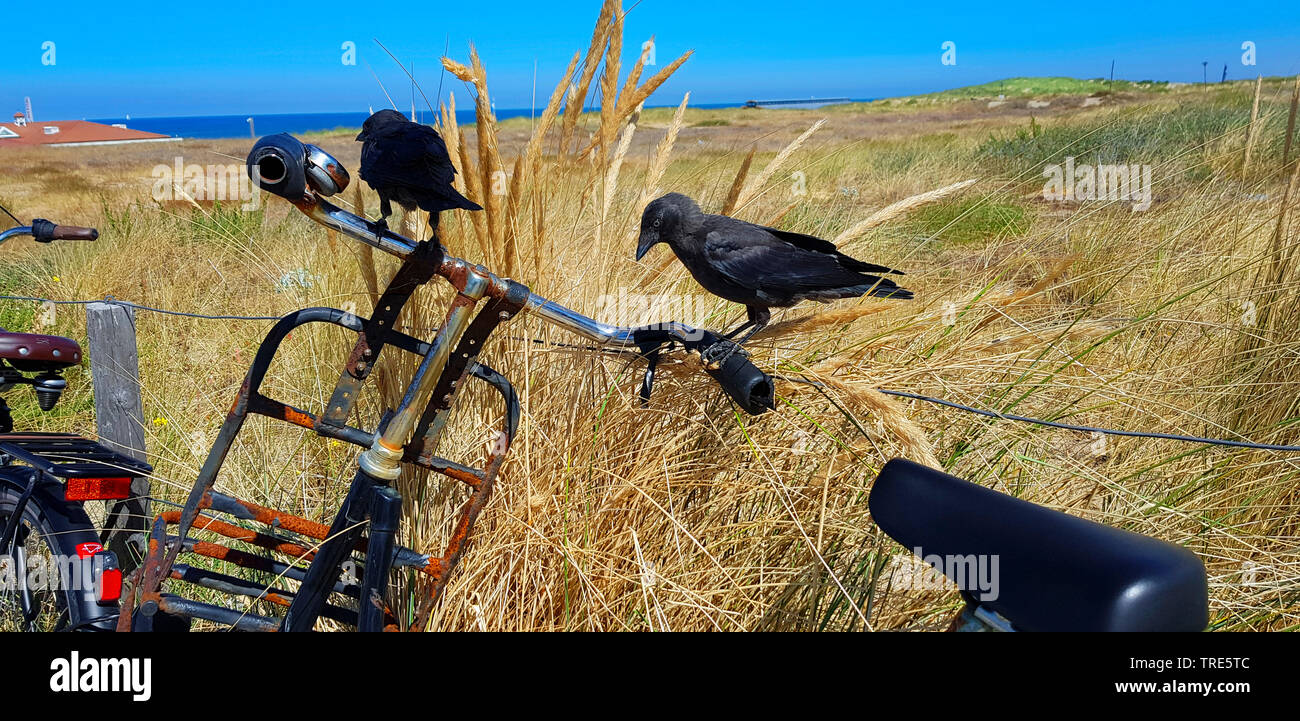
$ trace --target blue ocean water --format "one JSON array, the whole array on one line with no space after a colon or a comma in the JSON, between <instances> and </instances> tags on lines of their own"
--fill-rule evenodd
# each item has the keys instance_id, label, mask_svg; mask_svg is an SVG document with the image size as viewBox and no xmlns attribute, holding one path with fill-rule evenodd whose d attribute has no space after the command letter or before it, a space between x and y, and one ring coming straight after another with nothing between
<instances>
[{"instance_id":1,"label":"blue ocean water","mask_svg":"<svg viewBox=\"0 0 1300 721\"><path fill-rule=\"evenodd\" d=\"M248 115L224 115L216 116L152 117L100 119L89 119L95 122L109 124L125 124L129 129L187 138L238 138L251 136ZM258 137L283 132L296 133L332 130L338 128L359 128L368 115L364 112L253 115L253 129Z\"/></svg>"},{"instance_id":2,"label":"blue ocean water","mask_svg":"<svg viewBox=\"0 0 1300 721\"><path fill-rule=\"evenodd\" d=\"M368 116L367 112L356 112L253 115L252 132L246 115L116 118L88 120L105 124L124 124L130 129L186 138L241 138L285 132L294 134L332 130L340 128L359 128ZM542 110L521 109L499 109L495 111L499 120L540 115ZM474 109L457 111L457 122L464 124L473 123L475 119ZM740 107L743 103L720 103L716 104L694 104L691 108L714 109ZM421 117L422 122L429 122L433 117L430 112Z\"/></svg>"}]
</instances>

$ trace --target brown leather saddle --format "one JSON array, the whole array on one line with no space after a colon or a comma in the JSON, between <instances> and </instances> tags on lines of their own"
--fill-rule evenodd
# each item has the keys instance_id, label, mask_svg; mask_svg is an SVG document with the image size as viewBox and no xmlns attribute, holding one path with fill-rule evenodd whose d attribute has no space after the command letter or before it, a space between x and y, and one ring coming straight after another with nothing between
<instances>
[{"instance_id":1,"label":"brown leather saddle","mask_svg":"<svg viewBox=\"0 0 1300 721\"><path fill-rule=\"evenodd\" d=\"M57 371L80 363L82 356L81 347L76 341L62 337L11 332L0 329L0 357L16 370L23 372Z\"/></svg>"}]
</instances>

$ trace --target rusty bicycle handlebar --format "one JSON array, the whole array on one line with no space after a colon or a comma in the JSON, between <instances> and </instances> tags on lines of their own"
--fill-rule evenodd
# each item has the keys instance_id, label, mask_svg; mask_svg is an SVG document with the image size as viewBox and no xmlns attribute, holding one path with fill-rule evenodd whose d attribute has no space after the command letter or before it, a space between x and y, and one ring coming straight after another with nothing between
<instances>
[{"instance_id":1,"label":"rusty bicycle handlebar","mask_svg":"<svg viewBox=\"0 0 1300 721\"><path fill-rule=\"evenodd\" d=\"M379 229L368 221L331 203L312 191L304 195L289 199L302 212L317 223L399 258L406 259L416 250L419 243L389 230ZM525 302L526 311L533 313L547 322L570 331L606 348L636 348L639 344L638 338L644 329L602 323L530 291ZM475 272L481 275L487 285L486 295L493 297L504 294L509 281L496 275L481 265L473 266ZM437 274L449 280L454 280L465 273L472 264L458 258L445 256ZM696 336L704 332L676 321L657 324L652 327L685 337Z\"/></svg>"}]
</instances>

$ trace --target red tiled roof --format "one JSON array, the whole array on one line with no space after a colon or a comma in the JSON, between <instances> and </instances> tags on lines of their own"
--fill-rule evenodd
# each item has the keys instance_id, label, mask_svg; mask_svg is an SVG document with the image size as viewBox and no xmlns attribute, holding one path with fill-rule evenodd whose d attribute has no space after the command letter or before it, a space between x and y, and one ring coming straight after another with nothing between
<instances>
[{"instance_id":1,"label":"red tiled roof","mask_svg":"<svg viewBox=\"0 0 1300 721\"><path fill-rule=\"evenodd\" d=\"M37 121L22 126L11 123L0 123L0 148L11 146L55 145L89 143L114 143L168 140L170 136L122 128L85 121L64 121L42 122ZM44 128L58 128L58 132L48 133Z\"/></svg>"}]
</instances>

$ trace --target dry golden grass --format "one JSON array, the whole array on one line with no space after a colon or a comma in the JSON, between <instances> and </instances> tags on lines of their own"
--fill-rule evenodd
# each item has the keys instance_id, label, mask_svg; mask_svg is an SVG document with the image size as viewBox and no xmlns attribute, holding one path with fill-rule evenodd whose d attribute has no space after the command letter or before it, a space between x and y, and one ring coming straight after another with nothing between
<instances>
[{"instance_id":1,"label":"dry golden grass","mask_svg":"<svg viewBox=\"0 0 1300 721\"><path fill-rule=\"evenodd\" d=\"M1120 204L1061 205L1042 202L1037 171L992 173L974 151L990 134L1024 127L1018 114L970 117L970 107L850 111L819 113L640 109L657 75L638 86L640 62L624 81L606 53L623 45L618 2L603 6L589 51L574 58L536 125L497 124L486 102L490 77L476 54L444 65L478 90L477 127L457 129L450 107L439 117L466 192L485 212L445 214L441 231L452 252L512 276L544 295L589 315L621 292L701 300L682 321L719 330L738 322L743 309L707 297L666 253L633 262L634 234L645 201L669 190L688 193L704 207L831 238L852 239L851 254L906 270L915 302L856 300L787 310L752 346L754 361L776 373L820 379L826 389L782 382L776 411L754 419L736 411L690 358L669 358L648 409L635 400L639 363L569 347L575 339L524 316L501 328L484 357L518 387L524 410L522 429L467 553L430 625L439 630L939 629L959 604L958 595L891 588L890 560L902 552L873 525L865 501L876 473L887 459L904 454L1001 491L1187 546L1209 567L1215 629L1288 629L1297 626L1299 459L1277 453L1093 436L984 419L881 395L874 388L897 388L1004 411L1094 425L1282 442L1298 441L1300 285L1295 276L1294 172L1276 166L1290 87L1265 81L1258 118L1251 123L1251 84L1226 89L1241 112L1215 142L1181 149L1156 163L1156 203L1143 214ZM178 153L199 164L242 160L248 141L185 142L178 147L10 151L0 157L0 201L22 213L100 226L104 237L95 246L4 247L0 290L68 299L112 295L145 304L196 311L272 315L315 304L368 309L396 263L329 235L277 200L256 212L158 205L149 198L150 168ZM267 324L217 322L144 314L138 320L149 444L160 497L177 501L191 483ZM353 472L354 449L255 419L230 457L219 489L327 521ZM324 405L351 340L340 330L297 331L267 380L270 393L306 409ZM422 551L441 548L464 493L453 483L409 471L399 484L407 503L403 542ZM456 461L481 465L502 412L489 391L470 387L438 452ZM386 357L355 422L370 428L403 389L414 359ZM1026 209L1027 227L959 243L945 235L999 202ZM88 373L51 417L19 409L28 423L91 430ZM401 319L402 328L428 335L449 297L446 287L429 287ZM1052 121L1113 127L1128 121L1135 105L1062 110ZM339 133L313 139L355 168L357 145ZM1207 97L1200 90L1151 101L1153 116ZM393 603L405 612L417 605L424 588L402 578ZM931 207L960 208L942 229L918 230ZM84 322L76 308L62 308L55 330L77 337ZM882 113L899 113L882 140L857 133ZM784 179L796 169L806 177L807 195L792 196ZM578 113L594 82L603 111ZM359 210L375 197L359 188L346 195ZM729 127L692 127L702 117L734 119ZM6 322L35 324L0 301ZM1253 138L1251 174L1241 177L1248 135ZM61 191L51 172L83 181Z\"/></svg>"}]
</instances>

